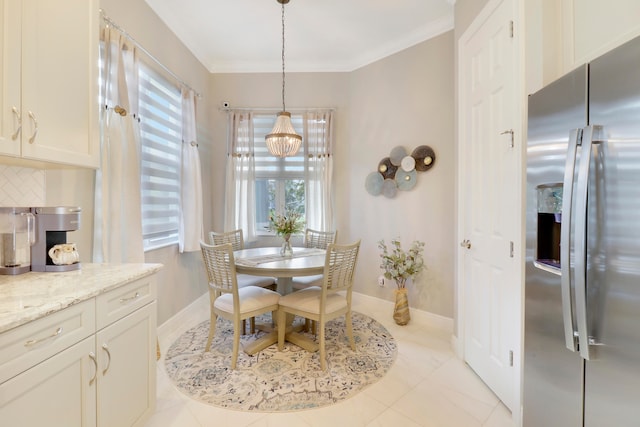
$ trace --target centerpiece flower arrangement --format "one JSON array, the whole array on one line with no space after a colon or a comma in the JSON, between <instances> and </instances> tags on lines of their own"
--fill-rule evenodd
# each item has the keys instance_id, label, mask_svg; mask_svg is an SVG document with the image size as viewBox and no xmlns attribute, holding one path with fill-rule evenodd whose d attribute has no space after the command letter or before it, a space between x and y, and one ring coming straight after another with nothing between
<instances>
[{"instance_id":1,"label":"centerpiece flower arrangement","mask_svg":"<svg viewBox=\"0 0 640 427\"><path fill-rule=\"evenodd\" d=\"M384 240L378 241L378 247L383 251L380 255L382 261L380 266L384 271L384 277L395 281L397 286L396 293L396 300L393 317L396 322L401 325L406 325L410 319L406 283L408 279L412 278L422 271L425 267L423 257L424 247L425 243L420 241L413 241L408 251L404 251L398 238L391 239L391 249L388 248Z\"/></svg>"},{"instance_id":2,"label":"centerpiece flower arrangement","mask_svg":"<svg viewBox=\"0 0 640 427\"><path fill-rule=\"evenodd\" d=\"M270 225L270 229L275 231L277 235L283 236L284 242L280 252L284 256L292 256L293 252L289 241L292 234L300 233L304 227L304 223L301 213L287 210L284 214L277 214L272 211L269 216Z\"/></svg>"}]
</instances>

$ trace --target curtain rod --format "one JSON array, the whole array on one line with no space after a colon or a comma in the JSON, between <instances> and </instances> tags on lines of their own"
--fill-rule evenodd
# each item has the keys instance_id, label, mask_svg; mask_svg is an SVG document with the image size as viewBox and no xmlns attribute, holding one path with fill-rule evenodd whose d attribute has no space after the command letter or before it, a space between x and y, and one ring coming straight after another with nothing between
<instances>
[{"instance_id":1,"label":"curtain rod","mask_svg":"<svg viewBox=\"0 0 640 427\"><path fill-rule=\"evenodd\" d=\"M240 111L246 111L260 113L265 113L278 112L282 111L282 107L266 107L262 108L258 107L220 107L219 111L225 112ZM321 108L323 107L312 107L304 108L306 107L292 108L288 107L286 111L296 113L311 111L336 111L336 107Z\"/></svg>"},{"instance_id":2,"label":"curtain rod","mask_svg":"<svg viewBox=\"0 0 640 427\"><path fill-rule=\"evenodd\" d=\"M116 23L109 17L106 14L103 9L99 9L100 14L105 23L113 27L133 43L139 49L147 56L152 60L167 73L178 83L183 87L187 89L192 90L198 98L202 98L202 95L178 76L162 63L138 42L123 28Z\"/></svg>"}]
</instances>

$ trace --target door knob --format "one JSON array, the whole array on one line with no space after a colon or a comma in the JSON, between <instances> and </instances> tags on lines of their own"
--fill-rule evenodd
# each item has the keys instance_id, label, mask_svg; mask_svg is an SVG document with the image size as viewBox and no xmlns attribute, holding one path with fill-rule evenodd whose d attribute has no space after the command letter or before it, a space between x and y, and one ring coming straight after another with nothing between
<instances>
[{"instance_id":1,"label":"door knob","mask_svg":"<svg viewBox=\"0 0 640 427\"><path fill-rule=\"evenodd\" d=\"M460 246L464 248L469 249L471 248L471 243L467 238L460 243Z\"/></svg>"}]
</instances>

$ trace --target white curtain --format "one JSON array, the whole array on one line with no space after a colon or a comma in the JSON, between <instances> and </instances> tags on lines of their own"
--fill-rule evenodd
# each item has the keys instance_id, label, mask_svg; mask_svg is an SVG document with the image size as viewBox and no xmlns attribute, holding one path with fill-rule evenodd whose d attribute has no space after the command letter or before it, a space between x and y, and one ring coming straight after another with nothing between
<instances>
[{"instance_id":1,"label":"white curtain","mask_svg":"<svg viewBox=\"0 0 640 427\"><path fill-rule=\"evenodd\" d=\"M257 237L255 225L255 171L253 113L249 112L233 111L228 114L228 152L226 176L225 230L243 229L245 241L255 241ZM306 225L310 228L320 230L334 230L333 181L334 111L315 110L304 113L304 121L303 139L305 158L306 206Z\"/></svg>"},{"instance_id":2,"label":"white curtain","mask_svg":"<svg viewBox=\"0 0 640 427\"><path fill-rule=\"evenodd\" d=\"M179 252L200 251L200 240L204 239L203 228L203 210L201 168L196 135L196 118L195 95L194 90L182 89L182 129L183 134L182 141L181 188L181 208L179 236Z\"/></svg>"},{"instance_id":3,"label":"white curtain","mask_svg":"<svg viewBox=\"0 0 640 427\"><path fill-rule=\"evenodd\" d=\"M303 138L306 147L305 166L306 198L306 226L312 229L326 231L330 231L335 229L333 209L333 185L332 181L333 173L333 149L334 141L333 118L333 111L318 111L304 113L304 133Z\"/></svg>"},{"instance_id":4,"label":"white curtain","mask_svg":"<svg viewBox=\"0 0 640 427\"><path fill-rule=\"evenodd\" d=\"M103 30L103 79L104 85L102 89L103 105L101 112L101 167L96 174L93 261L98 262L144 262L144 254L142 234L140 175L140 134L137 113L138 108L137 59L136 49L123 35L113 28L108 27Z\"/></svg>"},{"instance_id":5,"label":"white curtain","mask_svg":"<svg viewBox=\"0 0 640 427\"><path fill-rule=\"evenodd\" d=\"M250 242L256 240L255 209L255 166L254 149L253 114L245 112L229 112L228 116L227 159L226 175L225 216L224 226L226 230L242 229L244 240Z\"/></svg>"}]
</instances>

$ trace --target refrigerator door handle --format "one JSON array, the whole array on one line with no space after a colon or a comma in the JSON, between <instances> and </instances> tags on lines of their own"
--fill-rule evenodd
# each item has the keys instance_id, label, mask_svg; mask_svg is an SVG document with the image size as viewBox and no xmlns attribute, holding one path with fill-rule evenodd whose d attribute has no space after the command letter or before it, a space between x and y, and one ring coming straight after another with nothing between
<instances>
[{"instance_id":1,"label":"refrigerator door handle","mask_svg":"<svg viewBox=\"0 0 640 427\"><path fill-rule=\"evenodd\" d=\"M575 237L575 272L574 276L576 309L576 321L578 328L578 338L580 355L586 360L590 360L589 342L587 316L586 285L586 278L587 270L586 266L587 248L587 202L590 166L592 154L592 148L594 137L594 129L598 126L588 126L583 129L582 147L576 187L576 199L575 208L576 212Z\"/></svg>"},{"instance_id":2,"label":"refrigerator door handle","mask_svg":"<svg viewBox=\"0 0 640 427\"><path fill-rule=\"evenodd\" d=\"M570 132L565 168L563 187L562 216L560 256L561 272L561 293L565 344L568 349L574 352L578 351L577 340L577 330L574 324L573 307L573 301L571 287L572 270L570 264L571 243L572 207L573 190L577 153L578 142L582 136L582 129L575 129Z\"/></svg>"}]
</instances>

